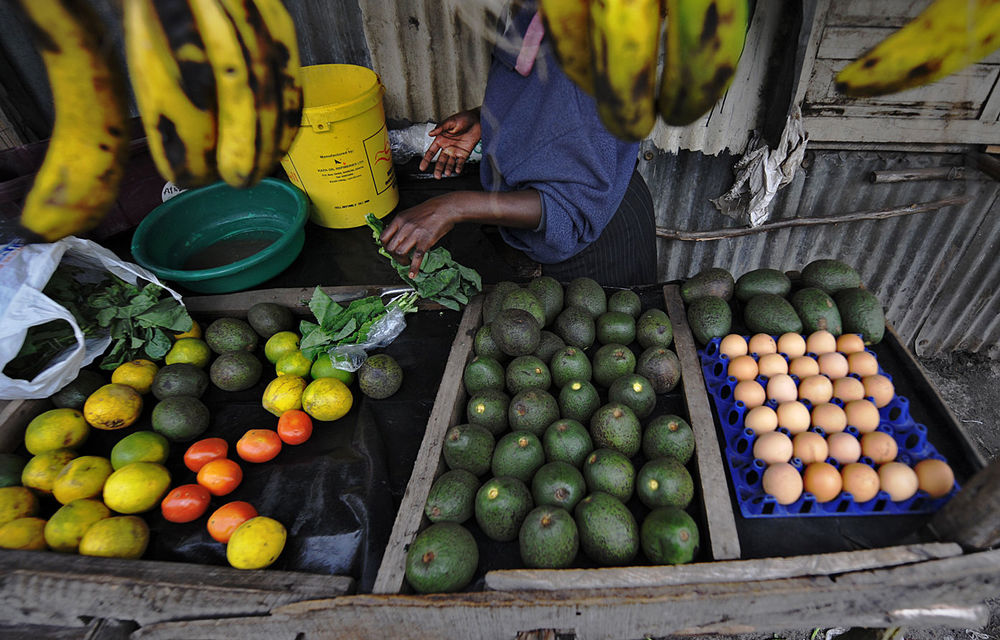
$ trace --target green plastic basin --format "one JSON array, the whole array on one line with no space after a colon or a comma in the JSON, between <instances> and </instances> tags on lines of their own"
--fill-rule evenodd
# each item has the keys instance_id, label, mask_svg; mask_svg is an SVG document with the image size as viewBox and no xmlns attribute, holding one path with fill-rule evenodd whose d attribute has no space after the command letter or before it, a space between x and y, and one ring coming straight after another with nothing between
<instances>
[{"instance_id":1,"label":"green plastic basin","mask_svg":"<svg viewBox=\"0 0 1000 640\"><path fill-rule=\"evenodd\" d=\"M267 177L252 188L235 189L222 182L183 192L152 210L138 226L133 236L131 250L136 261L162 279L176 282L193 291L205 293L224 293L243 290L264 282L287 268L301 252L304 242L304 228L308 215L308 199L302 191L290 183Z\"/></svg>"}]
</instances>

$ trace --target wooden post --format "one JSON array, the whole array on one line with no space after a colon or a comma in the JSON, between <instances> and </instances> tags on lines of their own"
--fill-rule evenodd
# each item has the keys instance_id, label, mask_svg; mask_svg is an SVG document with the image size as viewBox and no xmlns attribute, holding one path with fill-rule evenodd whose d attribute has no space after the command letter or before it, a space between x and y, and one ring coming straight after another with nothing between
<instances>
[{"instance_id":1,"label":"wooden post","mask_svg":"<svg viewBox=\"0 0 1000 640\"><path fill-rule=\"evenodd\" d=\"M1000 460L980 471L967 482L964 487L936 513L929 525L931 530L939 539L958 543L966 547L978 550L986 549L1000 543Z\"/></svg>"}]
</instances>

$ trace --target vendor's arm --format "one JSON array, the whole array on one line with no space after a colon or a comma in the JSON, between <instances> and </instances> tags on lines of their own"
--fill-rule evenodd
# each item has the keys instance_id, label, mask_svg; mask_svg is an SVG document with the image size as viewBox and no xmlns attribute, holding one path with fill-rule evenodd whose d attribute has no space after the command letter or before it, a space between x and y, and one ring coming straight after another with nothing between
<instances>
[{"instance_id":1,"label":"vendor's arm","mask_svg":"<svg viewBox=\"0 0 1000 640\"><path fill-rule=\"evenodd\" d=\"M466 161L480 139L481 132L479 107L457 113L447 118L427 134L435 138L425 153L419 165L420 171L425 171L433 162L435 166L433 174L438 180L442 177L460 174ZM437 153L436 163L433 159Z\"/></svg>"}]
</instances>

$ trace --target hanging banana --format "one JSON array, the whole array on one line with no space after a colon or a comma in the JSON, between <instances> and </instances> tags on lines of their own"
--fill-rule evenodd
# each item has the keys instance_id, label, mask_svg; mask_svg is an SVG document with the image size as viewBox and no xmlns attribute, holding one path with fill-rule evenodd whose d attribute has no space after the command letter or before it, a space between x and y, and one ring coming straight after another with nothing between
<instances>
[{"instance_id":1,"label":"hanging banana","mask_svg":"<svg viewBox=\"0 0 1000 640\"><path fill-rule=\"evenodd\" d=\"M590 17L589 0L540 0L540 10L546 31L551 37L555 56L565 74L585 92L594 96L593 70L591 60L590 28L589 23Z\"/></svg>"},{"instance_id":2,"label":"hanging banana","mask_svg":"<svg viewBox=\"0 0 1000 640\"><path fill-rule=\"evenodd\" d=\"M664 64L659 92L658 111L667 124L681 126L692 123L710 110L727 90L733 79L744 45L748 19L748 8L746 0L666 0L667 14Z\"/></svg>"},{"instance_id":3,"label":"hanging banana","mask_svg":"<svg viewBox=\"0 0 1000 640\"><path fill-rule=\"evenodd\" d=\"M849 96L861 97L883 95L931 83L985 57L1000 46L1000 3L996 0L936 0L913 20L891 35L866 54L843 69L836 77L836 88Z\"/></svg>"},{"instance_id":4,"label":"hanging banana","mask_svg":"<svg viewBox=\"0 0 1000 640\"><path fill-rule=\"evenodd\" d=\"M301 123L302 93L300 74L300 57L294 24L281 0L254 0L257 8L263 19L272 41L271 53L281 99L280 123L276 153L270 161L269 170L275 166L289 149Z\"/></svg>"}]
</instances>

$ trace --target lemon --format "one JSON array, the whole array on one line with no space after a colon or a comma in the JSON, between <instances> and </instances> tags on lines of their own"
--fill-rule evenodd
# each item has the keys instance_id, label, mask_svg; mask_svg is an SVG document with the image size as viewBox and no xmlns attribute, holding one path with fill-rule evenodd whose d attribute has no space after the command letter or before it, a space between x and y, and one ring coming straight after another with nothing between
<instances>
[{"instance_id":1,"label":"lemon","mask_svg":"<svg viewBox=\"0 0 1000 640\"><path fill-rule=\"evenodd\" d=\"M133 388L124 384L112 383L100 388L88 397L84 405L83 415L89 424L99 429L112 430L128 427L136 421L141 413L143 404L142 396Z\"/></svg>"},{"instance_id":2,"label":"lemon","mask_svg":"<svg viewBox=\"0 0 1000 640\"><path fill-rule=\"evenodd\" d=\"M106 480L113 471L112 465L108 459L97 456L80 456L69 462L54 479L52 493L58 502L65 505L72 501L100 495Z\"/></svg>"},{"instance_id":3,"label":"lemon","mask_svg":"<svg viewBox=\"0 0 1000 640\"><path fill-rule=\"evenodd\" d=\"M0 487L0 525L21 518L35 515L38 511L39 504L36 496L30 489L20 486Z\"/></svg>"},{"instance_id":4,"label":"lemon","mask_svg":"<svg viewBox=\"0 0 1000 640\"><path fill-rule=\"evenodd\" d=\"M0 548L28 550L41 550L46 548L46 543L44 537L45 520L37 517L23 517L7 523L0 527Z\"/></svg>"},{"instance_id":5,"label":"lemon","mask_svg":"<svg viewBox=\"0 0 1000 640\"><path fill-rule=\"evenodd\" d=\"M92 499L79 499L68 503L58 509L50 518L44 528L44 539L48 546L55 551L64 552L76 552L80 542L87 529L97 521L110 517L111 512L102 502Z\"/></svg>"},{"instance_id":6,"label":"lemon","mask_svg":"<svg viewBox=\"0 0 1000 640\"><path fill-rule=\"evenodd\" d=\"M341 418L351 409L353 402L353 396L345 384L336 378L321 378L311 382L304 390L301 397L302 409L315 419L323 421L332 421Z\"/></svg>"},{"instance_id":7,"label":"lemon","mask_svg":"<svg viewBox=\"0 0 1000 640\"><path fill-rule=\"evenodd\" d=\"M300 341L299 335L291 331L281 331L271 336L266 342L264 349L265 356L270 363L276 364L281 357L299 349Z\"/></svg>"},{"instance_id":8,"label":"lemon","mask_svg":"<svg viewBox=\"0 0 1000 640\"><path fill-rule=\"evenodd\" d=\"M226 557L232 567L239 569L260 569L270 566L280 555L285 545L287 534L285 527L279 521L263 516L258 516L248 520L239 526L232 534L226 547Z\"/></svg>"},{"instance_id":9,"label":"lemon","mask_svg":"<svg viewBox=\"0 0 1000 640\"><path fill-rule=\"evenodd\" d=\"M310 376L314 379L329 377L337 378L349 386L354 382L356 373L335 367L330 357L327 353L321 353L314 361L310 371Z\"/></svg>"},{"instance_id":10,"label":"lemon","mask_svg":"<svg viewBox=\"0 0 1000 640\"><path fill-rule=\"evenodd\" d=\"M206 341L200 338L189 337L178 339L167 353L164 360L167 365L171 364L184 363L191 364L200 368L207 366L212 356L212 352Z\"/></svg>"},{"instance_id":11,"label":"lemon","mask_svg":"<svg viewBox=\"0 0 1000 640\"><path fill-rule=\"evenodd\" d=\"M141 394L149 393L156 374L158 370L158 366L150 360L142 359L136 359L119 365L112 373L111 378L111 383L117 383L124 384L133 388Z\"/></svg>"},{"instance_id":12,"label":"lemon","mask_svg":"<svg viewBox=\"0 0 1000 640\"><path fill-rule=\"evenodd\" d=\"M110 461L113 469L117 470L130 463L142 461L164 464L169 454L169 441L162 435L150 430L143 430L132 433L118 441L113 447L110 454Z\"/></svg>"},{"instance_id":13,"label":"lemon","mask_svg":"<svg viewBox=\"0 0 1000 640\"><path fill-rule=\"evenodd\" d=\"M163 465L150 462L134 462L114 471L106 480L103 491L104 503L111 509L119 513L134 514L148 511L157 506L169 488L171 480L169 472Z\"/></svg>"},{"instance_id":14,"label":"lemon","mask_svg":"<svg viewBox=\"0 0 1000 640\"><path fill-rule=\"evenodd\" d=\"M54 480L65 466L78 455L71 449L58 449L33 456L26 464L22 472L21 480L23 486L48 494L52 492Z\"/></svg>"},{"instance_id":15,"label":"lemon","mask_svg":"<svg viewBox=\"0 0 1000 640\"><path fill-rule=\"evenodd\" d=\"M307 385L307 381L299 376L285 375L277 377L270 382L265 389L262 398L262 406L273 415L278 416L289 410L302 408L302 394Z\"/></svg>"},{"instance_id":16,"label":"lemon","mask_svg":"<svg viewBox=\"0 0 1000 640\"><path fill-rule=\"evenodd\" d=\"M203 334L202 330L198 322L193 319L191 328L184 332L178 333L173 336L174 340L178 340L186 338L202 338Z\"/></svg>"},{"instance_id":17,"label":"lemon","mask_svg":"<svg viewBox=\"0 0 1000 640\"><path fill-rule=\"evenodd\" d=\"M61 448L77 448L85 442L90 432L90 426L80 411L68 408L60 408L46 411L40 414L30 421L25 432L25 446L30 454L34 455Z\"/></svg>"},{"instance_id":18,"label":"lemon","mask_svg":"<svg viewBox=\"0 0 1000 640\"><path fill-rule=\"evenodd\" d=\"M287 375L293 375L303 377L310 375L312 363L300 350L295 350L286 353L279 358L275 365L275 371L278 376Z\"/></svg>"},{"instance_id":19,"label":"lemon","mask_svg":"<svg viewBox=\"0 0 1000 640\"><path fill-rule=\"evenodd\" d=\"M83 535L79 545L79 551L80 555L114 558L137 559L141 557L145 551L149 541L149 528L142 518L135 516L117 516L102 519L92 524Z\"/></svg>"}]
</instances>

